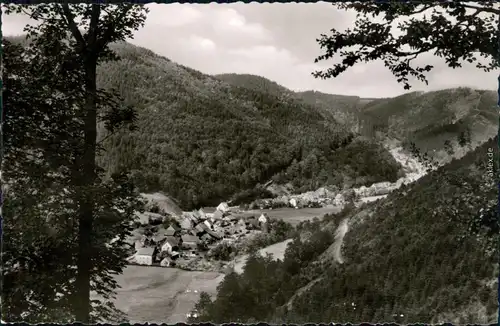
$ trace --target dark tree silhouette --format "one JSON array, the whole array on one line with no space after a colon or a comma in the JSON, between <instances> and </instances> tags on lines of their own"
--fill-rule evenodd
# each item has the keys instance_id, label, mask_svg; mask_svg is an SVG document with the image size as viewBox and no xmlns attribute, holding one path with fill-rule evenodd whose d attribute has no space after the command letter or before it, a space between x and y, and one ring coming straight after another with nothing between
<instances>
[{"instance_id":1,"label":"dark tree silhouette","mask_svg":"<svg viewBox=\"0 0 500 326\"><path fill-rule=\"evenodd\" d=\"M101 199L107 196L111 199L121 191L101 193L102 187L106 188L100 177L100 170L96 163L96 157L100 149L97 137L97 124L101 121L110 133L135 117L132 110L120 107L111 94L98 90L96 82L96 72L98 64L102 62L117 59L113 51L108 48L109 44L132 36L132 32L142 26L145 20L147 10L142 6L130 4L107 5L89 4L42 4L33 6L17 5L8 5L6 13L23 13L41 24L34 26L27 26L25 30L29 39L28 46L32 50L30 60L40 64L39 69L42 75L63 80L67 85L60 89L59 98L70 98L71 102L68 111L73 111L72 122L78 121L73 131L76 141L67 145L72 155L66 156L61 152L66 164L68 179L72 188L72 199L76 205L77 229L75 253L76 257L76 267L75 286L70 292L72 297L71 304L75 320L84 323L91 323L91 303L90 294L92 283L96 281L94 271L99 263L93 255L93 250L101 240L96 237L103 229L96 217L107 214L109 219L117 218L111 212L120 209L127 214L131 213L118 201L110 211L103 210ZM54 83L47 79L39 88L50 88ZM49 125L45 130L47 134L55 134ZM46 152L55 148L43 147L40 152ZM51 112L44 112L48 115L42 118L52 119ZM54 111L65 109L61 106L56 106ZM70 129L65 129L63 134L67 135ZM106 281L110 277L102 275ZM38 131L44 127L39 125ZM124 184L122 190L128 187ZM35 102L34 107L39 104Z\"/></svg>"}]
</instances>

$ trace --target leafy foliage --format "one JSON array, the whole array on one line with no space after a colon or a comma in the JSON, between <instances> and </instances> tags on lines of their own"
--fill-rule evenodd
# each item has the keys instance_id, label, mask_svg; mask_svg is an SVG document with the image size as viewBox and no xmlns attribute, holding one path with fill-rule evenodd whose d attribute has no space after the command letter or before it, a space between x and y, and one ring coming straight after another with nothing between
<instances>
[{"instance_id":1,"label":"leafy foliage","mask_svg":"<svg viewBox=\"0 0 500 326\"><path fill-rule=\"evenodd\" d=\"M493 7L495 3L490 1L474 4L460 1L421 3L403 3L395 1L389 1L382 3L365 3L359 2L334 4L341 9L354 9L357 13L355 26L343 32L332 29L332 34L328 36L324 34L317 40L324 53L316 58L316 62L332 59L338 54L343 60L327 70L314 72L314 76L325 79L338 76L357 63L381 60L406 89L410 89L410 77L427 83L425 74L433 69L432 65L415 65L413 60L423 53L431 53L443 59L450 68L462 67L463 62L475 63L478 68L489 71L498 65L495 58L498 52L498 17L500 10ZM397 26L399 34L394 33L393 26Z\"/></svg>"},{"instance_id":2,"label":"leafy foliage","mask_svg":"<svg viewBox=\"0 0 500 326\"><path fill-rule=\"evenodd\" d=\"M5 211L6 221L5 230L8 240L4 242L6 269L2 270L4 280L9 280L2 288L2 296L9 298L2 301L3 318L10 321L29 321L34 323L44 321L70 322L75 320L91 322L100 320L121 321L122 317L109 300L118 285L110 275L120 273L124 267L127 254L125 239L130 233L134 212L142 206L133 185L123 171L117 171L105 177L102 169L95 165L95 155L100 150L95 137L97 118L101 117L105 127L112 131L127 124L135 117L131 109L121 110L114 94L95 88L95 69L97 62L115 59L113 53L107 47L108 43L131 36L131 30L140 26L144 18L139 7L131 5L106 6L90 5L45 4L31 7L9 5L7 12L22 12L42 22L39 26L26 26L28 38L22 47L3 40L5 58L4 127L6 142L3 174L6 178L8 204ZM74 19L78 16L82 18L81 25L89 27L82 35ZM90 300L90 291L97 294L102 299Z\"/></svg>"}]
</instances>

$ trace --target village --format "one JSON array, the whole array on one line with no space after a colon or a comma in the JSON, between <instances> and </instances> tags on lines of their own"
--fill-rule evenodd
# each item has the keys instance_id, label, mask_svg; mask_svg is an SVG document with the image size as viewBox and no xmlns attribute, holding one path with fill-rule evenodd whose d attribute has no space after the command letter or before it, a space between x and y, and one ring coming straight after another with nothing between
<instances>
[{"instance_id":1,"label":"village","mask_svg":"<svg viewBox=\"0 0 500 326\"><path fill-rule=\"evenodd\" d=\"M192 261L206 258L207 254L211 249L224 242L233 243L246 239L260 233L269 231L269 217L264 213L257 217L253 216L247 217L239 215L239 210L224 202L216 207L206 207L190 212L182 212L181 216L173 218L160 214L151 212L145 213L149 220L148 225L142 225L144 231L140 238L135 240L133 245L135 253L127 259L130 264L167 267L186 267Z\"/></svg>"}]
</instances>

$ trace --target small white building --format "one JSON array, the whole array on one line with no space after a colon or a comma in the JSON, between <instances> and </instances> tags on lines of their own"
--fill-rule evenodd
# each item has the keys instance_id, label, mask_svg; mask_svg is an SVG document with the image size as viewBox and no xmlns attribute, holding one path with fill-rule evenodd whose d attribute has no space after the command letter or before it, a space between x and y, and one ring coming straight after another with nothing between
<instances>
[{"instance_id":1,"label":"small white building","mask_svg":"<svg viewBox=\"0 0 500 326\"><path fill-rule=\"evenodd\" d=\"M289 200L289 203L292 207L297 208L297 200L294 198L293 198Z\"/></svg>"},{"instance_id":2,"label":"small white building","mask_svg":"<svg viewBox=\"0 0 500 326\"><path fill-rule=\"evenodd\" d=\"M209 220L205 220L203 223L208 229L212 229L212 222L211 224Z\"/></svg>"},{"instance_id":3,"label":"small white building","mask_svg":"<svg viewBox=\"0 0 500 326\"><path fill-rule=\"evenodd\" d=\"M153 261L154 252L154 248L152 247L146 247L138 250L137 251L135 255L135 259L138 264L145 265L152 265Z\"/></svg>"},{"instance_id":4,"label":"small white building","mask_svg":"<svg viewBox=\"0 0 500 326\"><path fill-rule=\"evenodd\" d=\"M258 219L258 222L262 224L264 224L268 222L268 218L267 214L263 213L263 215L262 213Z\"/></svg>"},{"instance_id":5,"label":"small white building","mask_svg":"<svg viewBox=\"0 0 500 326\"><path fill-rule=\"evenodd\" d=\"M230 208L229 207L227 203L225 202L223 202L219 204L216 209L219 211L221 211L223 213L228 212Z\"/></svg>"},{"instance_id":6,"label":"small white building","mask_svg":"<svg viewBox=\"0 0 500 326\"><path fill-rule=\"evenodd\" d=\"M178 249L179 245L179 240L176 238L172 236L168 236L162 246L161 249L162 252L166 252L169 254L171 254L174 250Z\"/></svg>"}]
</instances>

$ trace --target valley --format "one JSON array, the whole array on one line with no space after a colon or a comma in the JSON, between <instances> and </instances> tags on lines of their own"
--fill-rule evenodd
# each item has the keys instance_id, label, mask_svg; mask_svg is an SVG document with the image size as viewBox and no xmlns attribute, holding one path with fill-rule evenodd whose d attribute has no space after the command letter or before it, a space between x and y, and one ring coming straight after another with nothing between
<instances>
[{"instance_id":1,"label":"valley","mask_svg":"<svg viewBox=\"0 0 500 326\"><path fill-rule=\"evenodd\" d=\"M224 273L220 272L198 270L196 271L172 267L166 268L151 266L129 266L115 279L121 287L117 294L115 302L117 307L125 312L132 322L147 321L153 323L165 320L169 323L186 322L195 304L199 298L199 294L203 291L214 297L217 293L216 288L224 278ZM378 185L353 189L359 196L357 205L385 198L387 194L375 196L373 194L392 191L404 184L410 183L425 175L425 168L413 157L407 154L399 147L392 144L390 151L402 166L407 175L393 183L384 183L385 188L381 189ZM316 218L321 220L325 215L337 214L342 210L342 206L327 205L319 208L296 208L290 207L270 209L260 209L241 211L233 215L239 219L248 218L265 214L273 219L282 220L295 226L304 221L311 221ZM343 219L335 232L335 241L333 245L334 258L340 265L344 262L341 251L344 238L349 229L348 219ZM271 254L274 259L283 260L285 251L292 239L288 239L260 249L258 253L263 256ZM151 194L145 196L153 201L165 211L181 213L174 203L164 196ZM241 275L249 254L240 254L229 263L224 265L229 267L237 273ZM147 224L147 219L141 221Z\"/></svg>"},{"instance_id":2,"label":"valley","mask_svg":"<svg viewBox=\"0 0 500 326\"><path fill-rule=\"evenodd\" d=\"M499 26L489 24L500 11L496 6L476 4L472 8L459 2L437 4L367 5L356 2L336 5L330 13L322 4L303 6L294 14L292 6L273 11L272 6L193 6L174 4L151 15L148 6L41 4L33 10L13 5L5 8L5 19L16 24L2 40L3 94L1 175L2 323L115 324L312 324L492 324L498 320L500 222L498 218L499 125L496 77L486 66L482 75L458 63L493 58L491 33ZM419 67L419 55L434 54L428 66ZM354 21L339 14L345 9L358 14ZM370 13L380 14L381 22L372 23ZM314 32L318 49L311 49ZM437 8L432 14L412 15ZM392 35L395 21L400 33ZM330 36L320 32L332 27Z\"/></svg>"}]
</instances>

